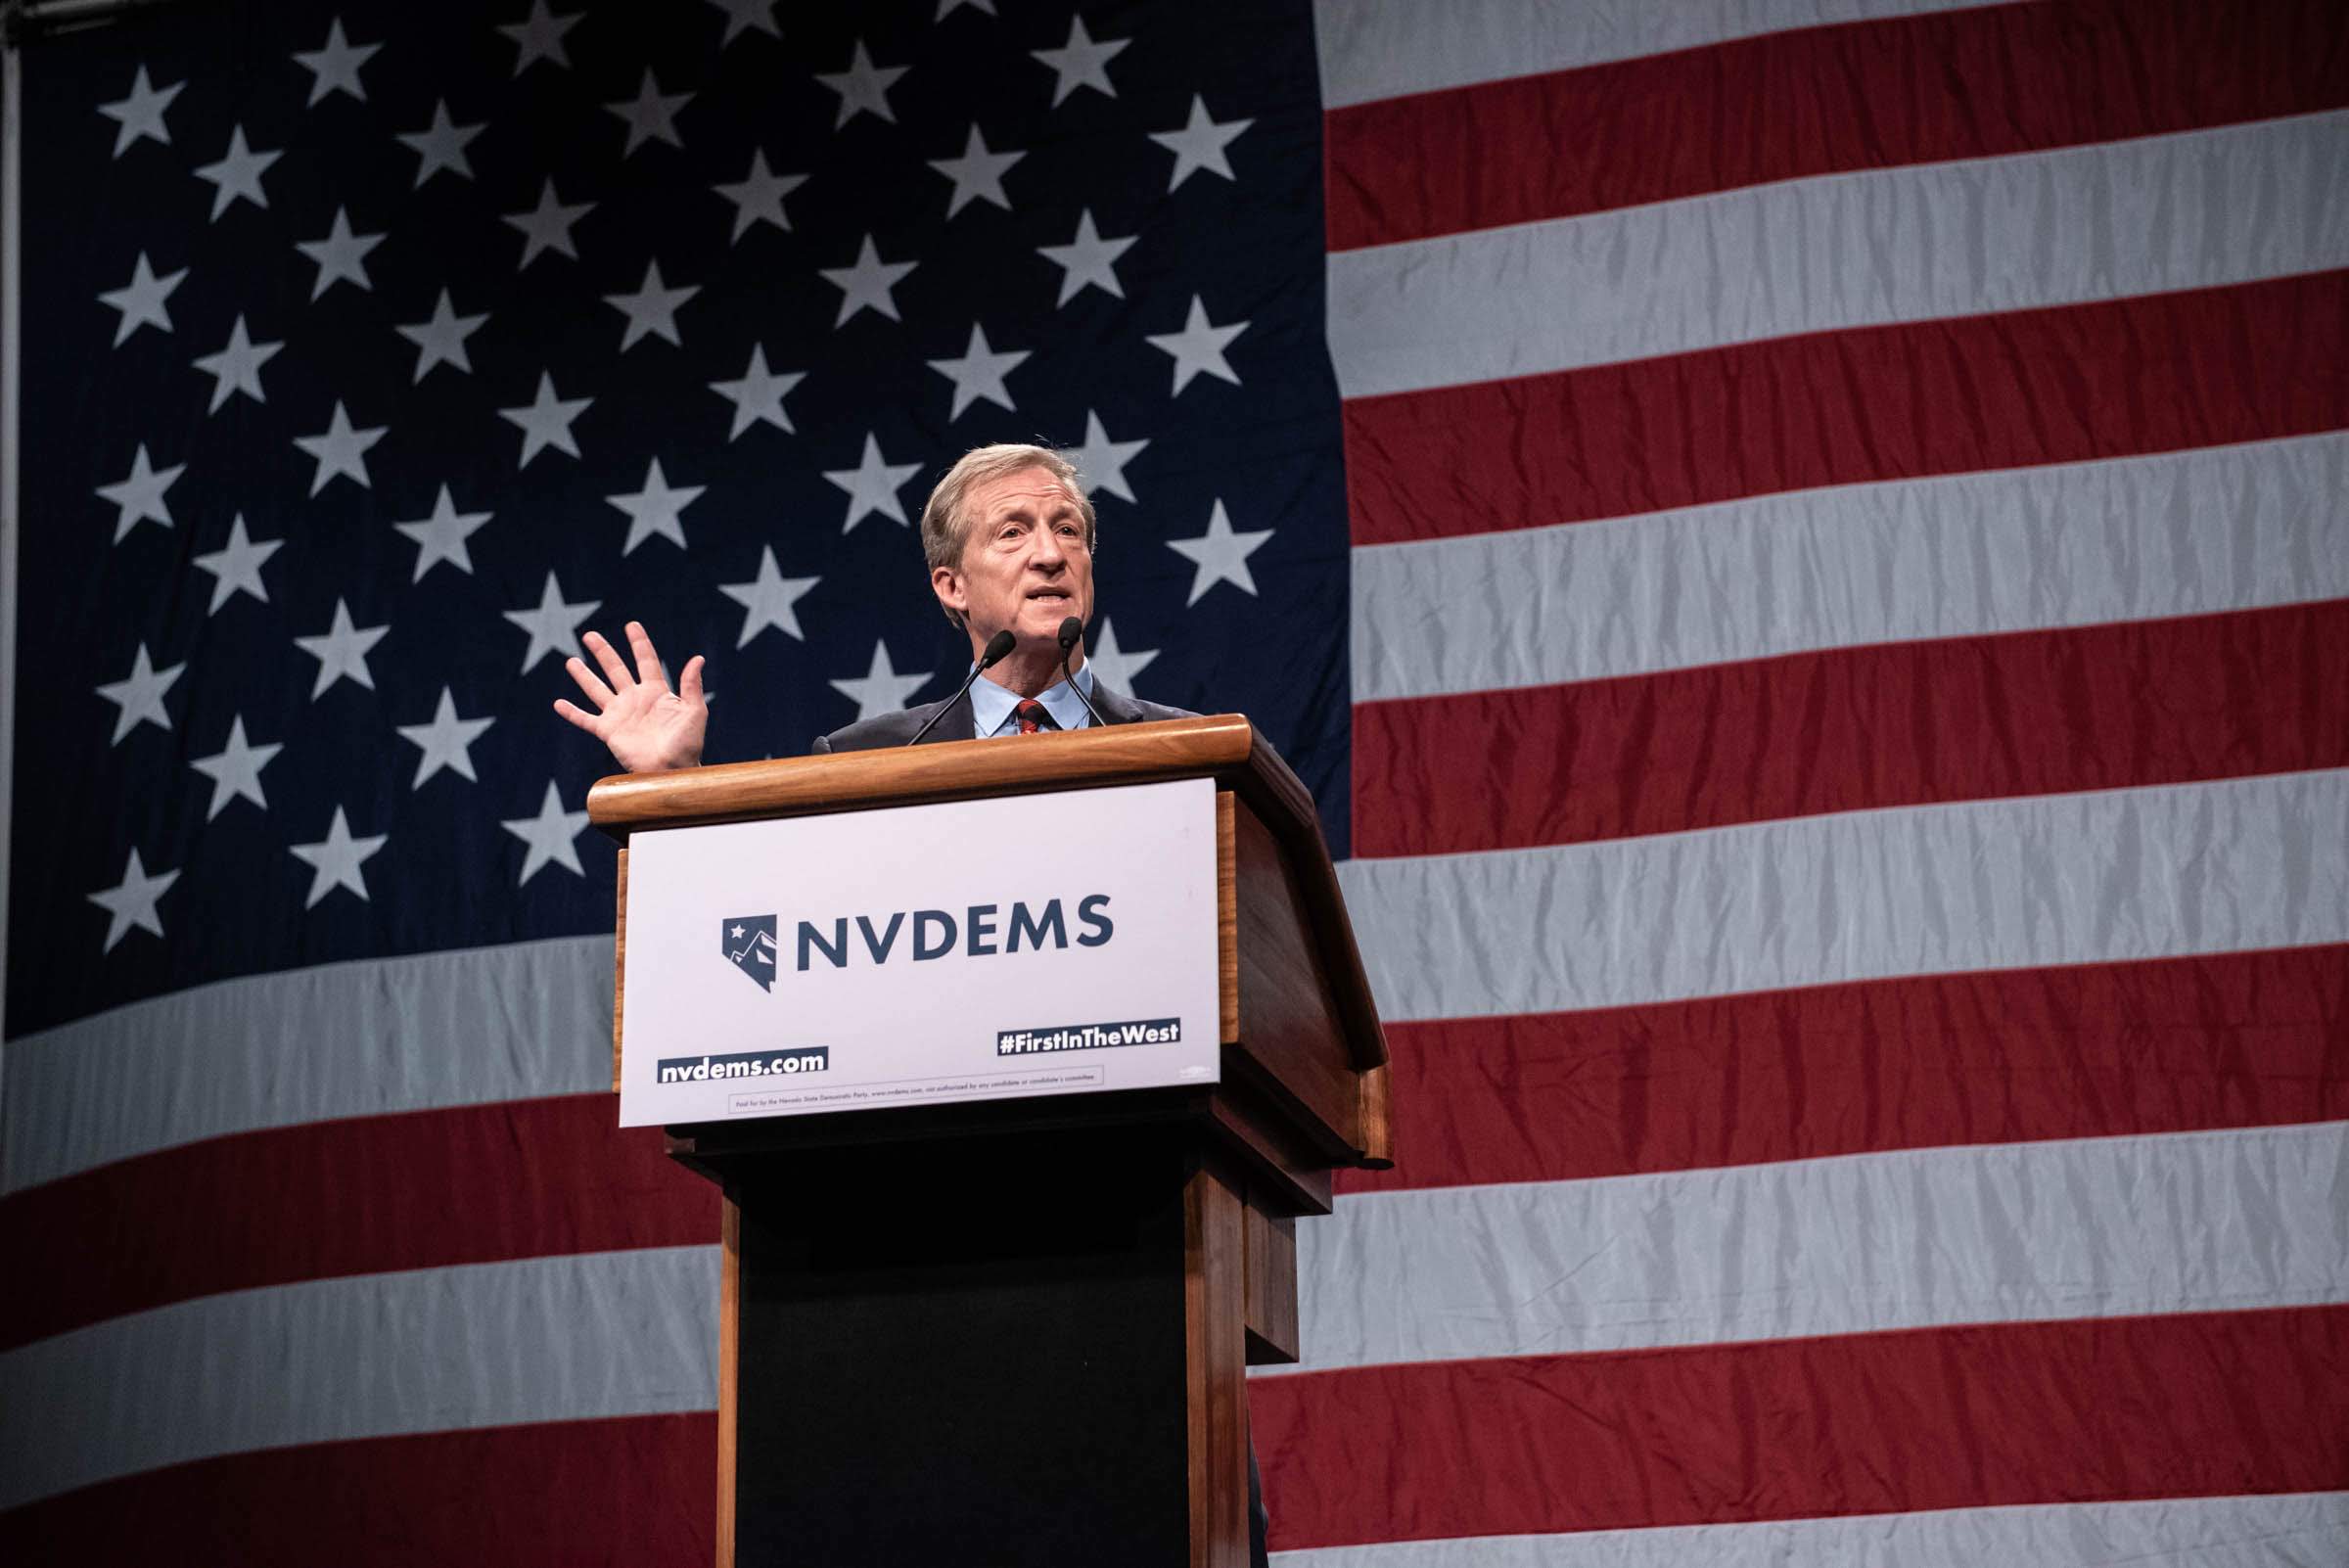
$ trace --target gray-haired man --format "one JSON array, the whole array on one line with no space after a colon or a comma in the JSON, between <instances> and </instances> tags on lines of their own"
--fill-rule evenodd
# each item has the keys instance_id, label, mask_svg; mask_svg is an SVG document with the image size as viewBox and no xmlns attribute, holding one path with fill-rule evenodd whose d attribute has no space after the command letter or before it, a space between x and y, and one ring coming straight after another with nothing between
<instances>
[{"instance_id":1,"label":"gray-haired man","mask_svg":"<svg viewBox=\"0 0 2349 1568\"><path fill-rule=\"evenodd\" d=\"M922 513L921 534L933 591L948 620L967 632L975 666L997 634L1011 633L1012 651L989 666L965 695L851 724L813 742L816 753L902 745L926 728L925 741L946 741L1088 725L1094 710L1109 723L1190 716L1182 710L1139 701L1095 682L1080 640L1066 657L1075 684L1062 674L1061 625L1071 617L1089 623L1093 608L1094 512L1076 470L1054 451L1036 445L992 445L967 453L943 477ZM597 711L593 714L558 698L555 712L605 742L622 768L655 772L699 764L707 723L700 655L688 661L673 691L645 627L632 621L624 627L636 667L632 674L615 647L593 630L582 640L603 673L601 678L575 655L565 667Z\"/></svg>"}]
</instances>

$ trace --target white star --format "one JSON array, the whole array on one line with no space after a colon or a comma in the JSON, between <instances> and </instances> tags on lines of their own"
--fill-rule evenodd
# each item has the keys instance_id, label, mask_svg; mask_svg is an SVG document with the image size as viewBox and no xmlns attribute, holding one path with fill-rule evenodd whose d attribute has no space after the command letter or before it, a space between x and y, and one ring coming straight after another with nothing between
<instances>
[{"instance_id":1,"label":"white star","mask_svg":"<svg viewBox=\"0 0 2349 1568\"><path fill-rule=\"evenodd\" d=\"M1224 152L1228 144L1253 124L1252 117L1218 123L1209 116L1201 97L1194 94L1187 123L1177 131L1151 133L1149 138L1175 153L1175 163L1168 187L1170 194L1194 170L1212 171L1229 180L1235 178Z\"/></svg>"},{"instance_id":2,"label":"white star","mask_svg":"<svg viewBox=\"0 0 2349 1568\"><path fill-rule=\"evenodd\" d=\"M94 690L104 699L118 706L118 715L109 745L116 744L140 722L150 722L166 730L172 728L162 698L186 669L185 663L158 669L152 663L144 643L137 646L131 672L121 680L98 685Z\"/></svg>"},{"instance_id":3,"label":"white star","mask_svg":"<svg viewBox=\"0 0 2349 1568\"><path fill-rule=\"evenodd\" d=\"M229 146L221 161L197 166L192 173L216 187L208 221L216 220L233 202L241 198L266 209L268 203L261 184L261 174L283 155L276 151L258 152L249 149L241 125L233 127Z\"/></svg>"},{"instance_id":4,"label":"white star","mask_svg":"<svg viewBox=\"0 0 2349 1568\"><path fill-rule=\"evenodd\" d=\"M545 60L562 69L570 68L563 37L581 18L581 12L556 17L549 10L546 0L534 0L529 15L522 23L498 24L498 29L517 43L518 55L513 74L518 76L534 61Z\"/></svg>"},{"instance_id":5,"label":"white star","mask_svg":"<svg viewBox=\"0 0 2349 1568\"><path fill-rule=\"evenodd\" d=\"M954 383L949 420L959 417L972 402L984 398L1016 412L1005 383L1005 375L1031 355L1029 350L992 351L980 326L974 323L964 356L926 360L929 366Z\"/></svg>"},{"instance_id":6,"label":"white star","mask_svg":"<svg viewBox=\"0 0 2349 1568\"><path fill-rule=\"evenodd\" d=\"M1273 530L1235 532L1230 526L1223 502L1219 498L1214 502L1206 533L1195 538L1167 540L1167 547L1191 560L1197 569L1185 606L1196 603L1215 583L1228 581L1253 596L1258 592L1246 560L1272 536Z\"/></svg>"},{"instance_id":7,"label":"white star","mask_svg":"<svg viewBox=\"0 0 2349 1568\"><path fill-rule=\"evenodd\" d=\"M639 493L607 495L607 503L628 515L631 523L622 548L623 556L631 553L639 544L656 535L669 539L680 548L687 546L679 514L705 491L704 485L670 487L667 482L657 457L650 462L644 487Z\"/></svg>"},{"instance_id":8,"label":"white star","mask_svg":"<svg viewBox=\"0 0 2349 1568\"><path fill-rule=\"evenodd\" d=\"M298 242L296 248L319 267L310 298L316 300L337 281L347 280L363 291L371 291L372 286L365 269L364 258L385 237L380 233L362 235L351 232L345 208L338 207L329 234L321 241Z\"/></svg>"},{"instance_id":9,"label":"white star","mask_svg":"<svg viewBox=\"0 0 2349 1568\"><path fill-rule=\"evenodd\" d=\"M806 176L799 174L774 175L769 170L762 150L755 150L749 171L741 182L715 184L711 188L737 208L731 241L738 241L756 222L765 221L788 233L791 226L783 206L783 199L806 181Z\"/></svg>"},{"instance_id":10,"label":"white star","mask_svg":"<svg viewBox=\"0 0 2349 1568\"><path fill-rule=\"evenodd\" d=\"M129 94L124 98L98 106L99 113L116 121L119 126L112 156L117 158L135 141L147 137L168 146L170 139L163 117L164 112L186 85L182 82L160 88L152 88L144 65L137 69Z\"/></svg>"},{"instance_id":11,"label":"white star","mask_svg":"<svg viewBox=\"0 0 2349 1568\"><path fill-rule=\"evenodd\" d=\"M491 717L465 719L458 715L449 687L443 685L433 719L423 724L395 726L400 737L420 747L422 753L411 788L418 789L443 766L471 781L479 781L469 754L469 746L495 722Z\"/></svg>"},{"instance_id":12,"label":"white star","mask_svg":"<svg viewBox=\"0 0 2349 1568\"><path fill-rule=\"evenodd\" d=\"M1245 320L1221 328L1210 323L1199 297L1194 295L1183 329L1177 333L1145 336L1147 342L1174 357L1173 393L1177 395L1194 377L1206 373L1239 386L1241 380L1231 369L1222 350L1251 324Z\"/></svg>"},{"instance_id":13,"label":"white star","mask_svg":"<svg viewBox=\"0 0 2349 1568\"><path fill-rule=\"evenodd\" d=\"M576 645L577 629L600 606L600 600L574 604L564 602L555 573L548 571L540 603L534 609L503 612L504 618L530 633L530 642L520 669L527 673L539 660L553 653L566 653Z\"/></svg>"},{"instance_id":14,"label":"white star","mask_svg":"<svg viewBox=\"0 0 2349 1568\"><path fill-rule=\"evenodd\" d=\"M869 513L880 513L906 527L909 520L896 491L919 470L919 462L897 465L886 464L874 436L869 431L865 438L860 464L857 468L824 472L823 478L849 493L850 501L842 531L849 532Z\"/></svg>"},{"instance_id":15,"label":"white star","mask_svg":"<svg viewBox=\"0 0 2349 1568\"><path fill-rule=\"evenodd\" d=\"M623 352L648 334L682 346L674 317L677 307L700 292L699 286L666 288L657 262L649 262L644 281L637 293L603 295L604 301L627 316L622 346Z\"/></svg>"},{"instance_id":16,"label":"white star","mask_svg":"<svg viewBox=\"0 0 2349 1568\"><path fill-rule=\"evenodd\" d=\"M1065 270L1055 307L1066 304L1086 286L1097 286L1114 297L1125 298L1113 266L1115 260L1137 242L1135 237L1103 238L1098 232L1088 208L1082 211L1074 239L1068 245L1039 247L1037 253Z\"/></svg>"},{"instance_id":17,"label":"white star","mask_svg":"<svg viewBox=\"0 0 2349 1568\"><path fill-rule=\"evenodd\" d=\"M242 513L234 516L228 540L222 549L192 556L192 565L216 578L207 612L208 618L237 592L245 592L266 604L268 595L260 575L261 566L283 545L283 540L256 541L250 538Z\"/></svg>"},{"instance_id":18,"label":"white star","mask_svg":"<svg viewBox=\"0 0 2349 1568\"><path fill-rule=\"evenodd\" d=\"M960 6L968 5L990 16L997 15L993 0L940 0L935 21L943 21Z\"/></svg>"},{"instance_id":19,"label":"white star","mask_svg":"<svg viewBox=\"0 0 2349 1568\"><path fill-rule=\"evenodd\" d=\"M550 374L542 372L533 403L498 409L500 416L524 430L524 442L519 466L526 466L540 449L552 447L576 457L581 456L570 424L592 402L593 398L558 399Z\"/></svg>"},{"instance_id":20,"label":"white star","mask_svg":"<svg viewBox=\"0 0 2349 1568\"><path fill-rule=\"evenodd\" d=\"M153 272L143 251L136 257L132 279L125 287L99 293L98 300L120 313L113 343L117 346L143 325L152 325L166 333L173 329L165 301L189 273L186 267L161 277Z\"/></svg>"},{"instance_id":21,"label":"white star","mask_svg":"<svg viewBox=\"0 0 2349 1568\"><path fill-rule=\"evenodd\" d=\"M420 162L412 188L419 188L437 172L446 169L470 181L474 176L465 149L484 129L483 122L460 126L450 121L444 101L437 101L432 121L425 131L398 134L396 139L418 154Z\"/></svg>"},{"instance_id":22,"label":"white star","mask_svg":"<svg viewBox=\"0 0 2349 1568\"><path fill-rule=\"evenodd\" d=\"M242 392L257 402L266 402L258 374L260 367L283 347L282 342L254 343L248 335L244 317L240 314L234 321L227 345L215 353L200 356L193 361L194 367L216 378L207 412L216 412L232 394Z\"/></svg>"},{"instance_id":23,"label":"white star","mask_svg":"<svg viewBox=\"0 0 2349 1568\"><path fill-rule=\"evenodd\" d=\"M628 131L623 160L648 140L657 140L681 148L682 143L674 124L674 115L694 97L692 92L663 95L650 67L645 69L637 96L633 99L607 103L605 109L627 123Z\"/></svg>"},{"instance_id":24,"label":"white star","mask_svg":"<svg viewBox=\"0 0 2349 1568\"><path fill-rule=\"evenodd\" d=\"M517 270L527 267L541 251L551 250L576 260L577 254L570 233L571 226L597 205L591 202L566 206L559 203L553 180L549 178L544 182L537 206L529 211L503 214L501 220L526 235L526 246Z\"/></svg>"},{"instance_id":25,"label":"white star","mask_svg":"<svg viewBox=\"0 0 2349 1568\"><path fill-rule=\"evenodd\" d=\"M987 148L980 128L974 123L969 129L962 157L928 161L929 165L954 182L946 216L950 218L972 200L986 200L1008 211L1011 206L1002 187L1002 175L1028 155L1023 151L991 152Z\"/></svg>"},{"instance_id":26,"label":"white star","mask_svg":"<svg viewBox=\"0 0 2349 1568\"><path fill-rule=\"evenodd\" d=\"M309 494L314 496L337 476L349 478L362 488L372 487L363 454L380 440L389 427L353 429L341 400L336 401L328 430L318 436L296 438L294 443L317 462Z\"/></svg>"},{"instance_id":27,"label":"white star","mask_svg":"<svg viewBox=\"0 0 2349 1568\"><path fill-rule=\"evenodd\" d=\"M928 671L899 672L894 669L885 642L877 640L867 673L862 678L831 680L832 687L858 705L857 720L861 720L896 712L905 707L910 696L933 677Z\"/></svg>"},{"instance_id":28,"label":"white star","mask_svg":"<svg viewBox=\"0 0 2349 1568\"><path fill-rule=\"evenodd\" d=\"M727 23L720 49L728 45L743 32L755 29L779 38L783 35L773 18L775 0L709 0L713 5L727 14Z\"/></svg>"},{"instance_id":29,"label":"white star","mask_svg":"<svg viewBox=\"0 0 2349 1568\"><path fill-rule=\"evenodd\" d=\"M1068 41L1062 48L1030 51L1034 57L1057 73L1052 103L1055 108L1080 87L1091 87L1114 99L1116 92L1106 72L1107 62L1126 49L1130 39L1093 41L1087 33L1081 17L1073 17Z\"/></svg>"},{"instance_id":30,"label":"white star","mask_svg":"<svg viewBox=\"0 0 2349 1568\"><path fill-rule=\"evenodd\" d=\"M366 94L359 75L360 67L382 47L378 44L354 46L346 42L341 23L338 17L331 23L325 44L319 50L295 52L292 58L312 72L314 77L307 103L313 106L334 91L343 91L363 102Z\"/></svg>"},{"instance_id":31,"label":"white star","mask_svg":"<svg viewBox=\"0 0 2349 1568\"><path fill-rule=\"evenodd\" d=\"M1110 622L1104 618L1099 625L1097 638L1088 634L1084 664L1094 671L1096 680L1126 694L1133 694L1135 678L1158 657L1158 650L1124 651L1119 648Z\"/></svg>"},{"instance_id":32,"label":"white star","mask_svg":"<svg viewBox=\"0 0 2349 1568\"><path fill-rule=\"evenodd\" d=\"M366 902L369 897L360 866L381 850L389 835L354 838L349 832L344 807L337 806L325 839L312 844L290 846L290 853L313 868L313 879L304 907L313 907L334 889L345 888Z\"/></svg>"},{"instance_id":33,"label":"white star","mask_svg":"<svg viewBox=\"0 0 2349 1568\"><path fill-rule=\"evenodd\" d=\"M517 885L526 884L538 870L550 863L559 864L576 875L585 876L576 850L576 837L587 828L588 813L583 809L570 813L563 810L557 785L549 781L537 816L501 820L502 828L524 841L528 848Z\"/></svg>"},{"instance_id":34,"label":"white star","mask_svg":"<svg viewBox=\"0 0 2349 1568\"><path fill-rule=\"evenodd\" d=\"M119 508L114 537L116 543L140 521L154 521L167 528L174 526L163 493L186 469L184 464L159 470L152 468L143 442L136 449L130 474L122 481L96 488L96 493Z\"/></svg>"},{"instance_id":35,"label":"white star","mask_svg":"<svg viewBox=\"0 0 2349 1568\"><path fill-rule=\"evenodd\" d=\"M855 262L849 267L818 269L821 276L845 292L835 325L843 325L861 309L869 307L893 320L901 320L894 299L894 287L915 268L918 262L885 263L879 257L870 234L863 237Z\"/></svg>"},{"instance_id":36,"label":"white star","mask_svg":"<svg viewBox=\"0 0 2349 1568\"><path fill-rule=\"evenodd\" d=\"M1112 441L1096 413L1088 410L1084 442L1080 446L1062 449L1060 455L1078 469L1089 495L1105 490L1130 503L1136 499L1125 476L1126 465L1150 443L1147 438L1128 441Z\"/></svg>"},{"instance_id":37,"label":"white star","mask_svg":"<svg viewBox=\"0 0 2349 1568\"><path fill-rule=\"evenodd\" d=\"M209 757L193 759L190 765L212 781L213 790L206 820L213 819L235 799L245 799L266 810L267 805L258 774L283 748L281 744L249 744L240 715L232 718L232 727L222 751Z\"/></svg>"},{"instance_id":38,"label":"white star","mask_svg":"<svg viewBox=\"0 0 2349 1568\"><path fill-rule=\"evenodd\" d=\"M466 540L492 518L493 513L460 514L455 509L446 484L439 485L433 513L428 519L394 523L395 530L415 542L420 549L411 581L419 581L431 567L444 560L469 576L473 571Z\"/></svg>"},{"instance_id":39,"label":"white star","mask_svg":"<svg viewBox=\"0 0 2349 1568\"><path fill-rule=\"evenodd\" d=\"M821 581L819 577L788 578L781 576L772 548L763 546L758 576L748 582L720 585L720 591L747 610L737 647L745 646L761 630L771 625L794 639L805 640L795 610L796 603Z\"/></svg>"},{"instance_id":40,"label":"white star","mask_svg":"<svg viewBox=\"0 0 2349 1568\"><path fill-rule=\"evenodd\" d=\"M180 873L175 869L148 875L135 846L129 852L122 881L113 888L86 896L110 914L110 924L103 951L110 951L134 925L160 937L164 935L158 908L159 898L173 885Z\"/></svg>"},{"instance_id":41,"label":"white star","mask_svg":"<svg viewBox=\"0 0 2349 1568\"><path fill-rule=\"evenodd\" d=\"M395 326L394 330L417 346L419 351L412 382L419 382L435 365L446 363L467 374L472 373L466 340L487 320L486 313L459 317L454 313L448 289L440 289L433 315L426 321Z\"/></svg>"},{"instance_id":42,"label":"white star","mask_svg":"<svg viewBox=\"0 0 2349 1568\"><path fill-rule=\"evenodd\" d=\"M752 424L763 421L791 434L797 432L783 406L783 398L806 378L804 373L770 374L760 346L755 345L745 375L738 380L712 382L711 389L735 404L729 441L743 434Z\"/></svg>"},{"instance_id":43,"label":"white star","mask_svg":"<svg viewBox=\"0 0 2349 1568\"><path fill-rule=\"evenodd\" d=\"M887 121L895 122L895 114L887 99L887 91L909 68L876 68L861 41L854 42L851 66L844 72L816 73L816 79L841 96L835 126L836 131L859 113L870 113Z\"/></svg>"},{"instance_id":44,"label":"white star","mask_svg":"<svg viewBox=\"0 0 2349 1568\"><path fill-rule=\"evenodd\" d=\"M294 638L300 650L321 662L311 695L313 702L341 679L346 677L371 691L375 687L366 661L367 652L388 633L388 624L365 629L355 626L344 599L338 597L330 628L326 633Z\"/></svg>"}]
</instances>

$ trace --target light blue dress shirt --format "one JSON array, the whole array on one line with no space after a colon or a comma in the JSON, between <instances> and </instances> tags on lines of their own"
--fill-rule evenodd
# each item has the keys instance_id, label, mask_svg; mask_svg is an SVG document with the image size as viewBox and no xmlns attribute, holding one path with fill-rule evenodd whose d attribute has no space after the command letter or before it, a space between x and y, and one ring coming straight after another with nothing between
<instances>
[{"instance_id":1,"label":"light blue dress shirt","mask_svg":"<svg viewBox=\"0 0 2349 1568\"><path fill-rule=\"evenodd\" d=\"M971 689L976 736L986 738L1018 731L1016 709L1022 699L1010 690L983 677ZM1062 729L1088 727L1092 720L1078 691L1065 678L1043 692L1038 699ZM1093 673L1088 663L1078 668L1074 676L1087 698L1094 693Z\"/></svg>"}]
</instances>

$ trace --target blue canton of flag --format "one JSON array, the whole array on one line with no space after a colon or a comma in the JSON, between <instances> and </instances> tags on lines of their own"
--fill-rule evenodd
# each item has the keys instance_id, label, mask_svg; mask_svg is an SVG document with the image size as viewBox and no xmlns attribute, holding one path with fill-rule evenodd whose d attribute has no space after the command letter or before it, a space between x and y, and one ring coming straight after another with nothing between
<instances>
[{"instance_id":1,"label":"blue canton of flag","mask_svg":"<svg viewBox=\"0 0 2349 1568\"><path fill-rule=\"evenodd\" d=\"M1300 767L1344 853L1349 721L1347 545L1336 395L1324 344L1318 108L1310 14L1302 5L1057 7L926 0L772 18L772 7L594 9L488 20L474 6L242 6L229 69L217 17L193 9L44 41L26 76L25 255L23 584L8 1023L18 1035L194 983L344 959L594 932L612 921L612 857L585 829L584 791L611 761L548 711L582 630L643 619L673 669L708 654L713 761L796 754L839 724L943 694L969 655L929 598L912 523L931 482L973 444L1036 438L1070 450L1101 512L1091 662L1108 685L1186 708L1248 712Z\"/></svg>"}]
</instances>

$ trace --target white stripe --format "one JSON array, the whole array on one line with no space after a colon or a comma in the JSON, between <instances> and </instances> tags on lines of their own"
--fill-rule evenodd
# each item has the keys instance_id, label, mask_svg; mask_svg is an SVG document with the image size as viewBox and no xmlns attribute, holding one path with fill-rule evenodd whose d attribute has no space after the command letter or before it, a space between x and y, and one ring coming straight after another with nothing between
<instances>
[{"instance_id":1,"label":"white stripe","mask_svg":"<svg viewBox=\"0 0 2349 1568\"><path fill-rule=\"evenodd\" d=\"M1750 1523L1394 1543L1278 1552L1270 1559L1281 1568L1966 1568L2017 1564L2046 1568L2310 1568L2349 1562L2349 1492L1972 1508Z\"/></svg>"},{"instance_id":2,"label":"white stripe","mask_svg":"<svg viewBox=\"0 0 2349 1568\"><path fill-rule=\"evenodd\" d=\"M1880 642L1969 636L2265 607L2349 595L2349 432L2144 457L1820 489L1621 519L1356 549L1352 555L1354 699L1362 702L1606 678Z\"/></svg>"},{"instance_id":3,"label":"white stripe","mask_svg":"<svg viewBox=\"0 0 2349 1568\"><path fill-rule=\"evenodd\" d=\"M1334 254L1328 259L1330 346L1343 395L1356 397L1578 368L1817 331L2048 306L2225 284L2349 265L2349 111L2219 129L1978 161L1822 176L1638 208Z\"/></svg>"},{"instance_id":4,"label":"white stripe","mask_svg":"<svg viewBox=\"0 0 2349 1568\"><path fill-rule=\"evenodd\" d=\"M1854 812L1565 847L1341 863L1339 877L1383 1016L1395 1020L1547 1012L1915 975L2130 960L2349 941L2349 770L2324 770L2219 782Z\"/></svg>"},{"instance_id":5,"label":"white stripe","mask_svg":"<svg viewBox=\"0 0 2349 1568\"><path fill-rule=\"evenodd\" d=\"M1342 1197L1332 1217L1299 1227L1302 1361L1288 1371L1495 1357L1578 1354L1935 1327L2349 1303L2349 1246L2336 1196L2349 1179L2349 1122L2162 1135L1938 1148L1599 1179L1385 1192Z\"/></svg>"},{"instance_id":6,"label":"white stripe","mask_svg":"<svg viewBox=\"0 0 2349 1568\"><path fill-rule=\"evenodd\" d=\"M284 1446L444 1430L714 1409L718 1255L711 1246L593 1254L323 1280L207 1297L103 1322L0 1355L0 1510L120 1475L216 1455Z\"/></svg>"},{"instance_id":7,"label":"white stripe","mask_svg":"<svg viewBox=\"0 0 2349 1568\"><path fill-rule=\"evenodd\" d=\"M1694 48L1771 32L1975 6L1979 0L1315 0L1314 18L1324 108L1331 109L1385 98Z\"/></svg>"},{"instance_id":8,"label":"white stripe","mask_svg":"<svg viewBox=\"0 0 2349 1568\"><path fill-rule=\"evenodd\" d=\"M207 1137L338 1118L609 1089L613 939L600 935L344 963L222 982L131 1004L8 1042L5 1100L0 1102L0 1194L110 1162Z\"/></svg>"}]
</instances>

